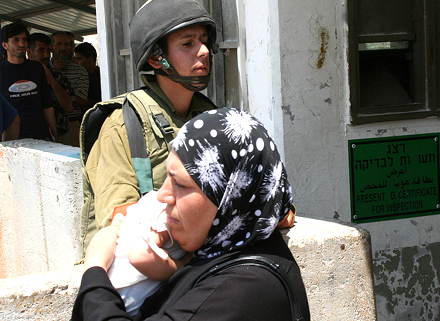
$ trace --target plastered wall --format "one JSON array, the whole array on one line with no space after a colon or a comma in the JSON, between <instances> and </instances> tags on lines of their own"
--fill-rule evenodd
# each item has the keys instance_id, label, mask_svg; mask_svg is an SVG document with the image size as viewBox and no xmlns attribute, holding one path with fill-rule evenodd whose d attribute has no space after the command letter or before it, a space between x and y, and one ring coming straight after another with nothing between
<instances>
[{"instance_id":1,"label":"plastered wall","mask_svg":"<svg viewBox=\"0 0 440 321\"><path fill-rule=\"evenodd\" d=\"M284 153L288 171L294 190L295 202L300 213L312 217L322 216L349 222L351 218L348 141L352 139L386 137L440 132L440 122L438 118L378 123L356 126L351 125L349 115L350 108L348 76L348 33L346 1L295 1L279 0L280 54L282 82L280 89L282 94ZM373 254L373 264L379 320L440 320L440 293L439 289L440 265L438 254L440 243L440 215L427 216L362 224L371 234Z\"/></svg>"}]
</instances>

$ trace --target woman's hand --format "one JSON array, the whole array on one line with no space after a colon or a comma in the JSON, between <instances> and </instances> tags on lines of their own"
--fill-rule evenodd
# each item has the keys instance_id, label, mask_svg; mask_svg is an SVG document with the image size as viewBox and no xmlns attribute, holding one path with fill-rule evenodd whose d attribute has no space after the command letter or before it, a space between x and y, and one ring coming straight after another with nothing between
<instances>
[{"instance_id":1,"label":"woman's hand","mask_svg":"<svg viewBox=\"0 0 440 321\"><path fill-rule=\"evenodd\" d=\"M95 266L101 267L107 272L113 262L115 255L116 245L116 241L118 236L118 232L123 221L124 217L122 214L116 214L110 226L104 228L98 231L92 239L86 251L86 255L84 261L84 272L88 269Z\"/></svg>"},{"instance_id":2,"label":"woman's hand","mask_svg":"<svg viewBox=\"0 0 440 321\"><path fill-rule=\"evenodd\" d=\"M290 228L294 226L296 213L296 209L292 204L292 208L282 221L279 222L277 226L278 229L281 229Z\"/></svg>"}]
</instances>

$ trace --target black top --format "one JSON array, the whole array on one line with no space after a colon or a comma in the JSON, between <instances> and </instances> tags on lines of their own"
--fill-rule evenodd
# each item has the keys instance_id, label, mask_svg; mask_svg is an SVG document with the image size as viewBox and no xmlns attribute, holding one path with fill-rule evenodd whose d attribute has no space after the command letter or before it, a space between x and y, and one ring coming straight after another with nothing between
<instances>
[{"instance_id":1,"label":"black top","mask_svg":"<svg viewBox=\"0 0 440 321\"><path fill-rule=\"evenodd\" d=\"M50 108L54 106L50 87L47 81L46 74L43 67L40 62L25 59L23 63L19 64L13 64L6 60L0 64L0 74L1 92L3 96L18 112L20 119L20 125L19 138L47 139L49 136L48 129L45 118L44 109Z\"/></svg>"},{"instance_id":2,"label":"black top","mask_svg":"<svg viewBox=\"0 0 440 321\"><path fill-rule=\"evenodd\" d=\"M278 320L291 320L290 305L287 294L282 284L273 274L259 267L249 266L239 266L229 270L223 271L193 286L198 277L215 265L240 255L258 255L269 258L279 264L289 276L294 286L295 292L300 304L304 320L310 320L310 316L305 289L301 277L299 269L291 253L278 230L268 239L257 243L246 251L225 254L211 259L194 259L184 267L179 270L162 286L160 290L144 302L135 320L229 320ZM73 310L72 321L81 320L131 320L130 316L125 312L124 304L118 293L111 284L103 268L94 267L85 272Z\"/></svg>"}]
</instances>

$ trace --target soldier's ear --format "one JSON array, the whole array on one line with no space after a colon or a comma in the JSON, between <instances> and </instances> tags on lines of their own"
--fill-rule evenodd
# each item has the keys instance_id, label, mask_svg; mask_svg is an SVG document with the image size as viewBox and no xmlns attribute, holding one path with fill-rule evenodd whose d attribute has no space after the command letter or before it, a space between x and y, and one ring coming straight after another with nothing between
<instances>
[{"instance_id":1,"label":"soldier's ear","mask_svg":"<svg viewBox=\"0 0 440 321\"><path fill-rule=\"evenodd\" d=\"M162 66L161 65L158 59L153 55L155 54L151 54L149 60L148 58L148 62L153 68L157 69L161 69Z\"/></svg>"}]
</instances>

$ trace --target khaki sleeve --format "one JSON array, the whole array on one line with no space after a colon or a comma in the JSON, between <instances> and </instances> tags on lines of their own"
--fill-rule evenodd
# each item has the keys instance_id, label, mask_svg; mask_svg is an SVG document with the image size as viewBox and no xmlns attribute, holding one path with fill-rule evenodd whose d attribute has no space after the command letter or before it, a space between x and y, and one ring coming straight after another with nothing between
<instances>
[{"instance_id":1,"label":"khaki sleeve","mask_svg":"<svg viewBox=\"0 0 440 321\"><path fill-rule=\"evenodd\" d=\"M89 169L89 176L95 195L95 211L97 228L100 229L110 224L112 214L115 207L128 203L132 203L138 201L140 197L138 184L136 175L132 164L127 133L123 121L121 110L116 110L104 123L98 141L98 156L95 169Z\"/></svg>"}]
</instances>

